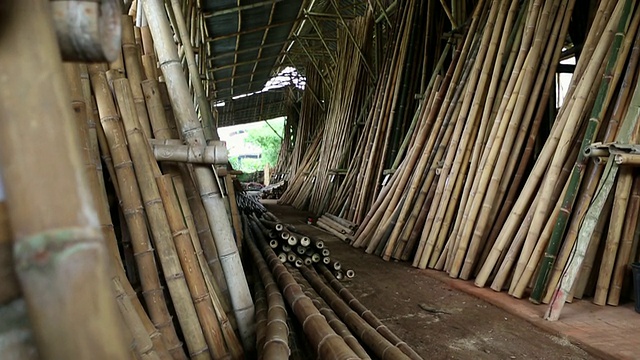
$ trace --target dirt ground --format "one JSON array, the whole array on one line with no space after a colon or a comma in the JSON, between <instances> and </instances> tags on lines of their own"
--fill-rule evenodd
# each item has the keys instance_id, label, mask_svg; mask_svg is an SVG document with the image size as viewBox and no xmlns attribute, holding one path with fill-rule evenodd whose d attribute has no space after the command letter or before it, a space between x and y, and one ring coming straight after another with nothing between
<instances>
[{"instance_id":1,"label":"dirt ground","mask_svg":"<svg viewBox=\"0 0 640 360\"><path fill-rule=\"evenodd\" d=\"M396 262L386 262L376 256L366 254L360 249L355 249L316 227L306 225L306 214L290 207L276 205L274 201L265 200L266 207L283 221L295 226L300 232L324 240L331 252L331 256L343 263L343 269L353 269L356 273L355 278L344 282L345 286L388 327L426 359L598 359L566 340L546 333L522 319L514 317L503 310L481 300L454 289L406 263Z\"/></svg>"}]
</instances>

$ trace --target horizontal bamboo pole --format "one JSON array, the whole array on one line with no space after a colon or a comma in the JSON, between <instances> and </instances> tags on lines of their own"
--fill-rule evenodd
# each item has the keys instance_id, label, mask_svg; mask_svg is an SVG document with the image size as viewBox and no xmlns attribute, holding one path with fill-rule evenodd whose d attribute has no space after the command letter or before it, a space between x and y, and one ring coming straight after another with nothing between
<instances>
[{"instance_id":1,"label":"horizontal bamboo pole","mask_svg":"<svg viewBox=\"0 0 640 360\"><path fill-rule=\"evenodd\" d=\"M226 165L228 161L227 151L225 145L207 146L173 145L156 144L152 143L153 153L157 161L167 161L193 163L219 165Z\"/></svg>"}]
</instances>

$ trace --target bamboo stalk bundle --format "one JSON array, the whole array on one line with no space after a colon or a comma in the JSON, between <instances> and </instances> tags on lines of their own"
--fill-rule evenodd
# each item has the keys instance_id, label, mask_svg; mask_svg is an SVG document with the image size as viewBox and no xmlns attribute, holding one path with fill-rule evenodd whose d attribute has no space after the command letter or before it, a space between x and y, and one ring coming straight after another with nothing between
<instances>
[{"instance_id":1,"label":"bamboo stalk bundle","mask_svg":"<svg viewBox=\"0 0 640 360\"><path fill-rule=\"evenodd\" d=\"M236 244L234 240L231 225L226 215L226 211L219 187L211 167L196 165L193 169L195 180L210 224L217 224L212 230L224 273L243 345L246 351L250 351L254 345L253 323L254 311L253 304ZM168 18L162 2L158 0L143 1L143 8L148 21L163 74L165 78L180 131L186 143L190 145L202 145L206 143L206 137L201 125L198 121L193 103L190 98L188 85L179 62L177 51L172 37Z\"/></svg>"},{"instance_id":2,"label":"bamboo stalk bundle","mask_svg":"<svg viewBox=\"0 0 640 360\"><path fill-rule=\"evenodd\" d=\"M608 161L599 182L596 194L585 215L584 221L580 228L578 236L571 260L566 266L565 271L555 290L545 317L550 320L557 320L568 296L574 285L577 275L577 271L581 266L590 243L598 218L602 216L602 210L611 190L615 184L619 166L615 161ZM635 138L638 131L638 113L640 101L640 87L636 86L630 103L615 139L619 142L624 144ZM610 257L615 257L616 248L610 251L615 253ZM615 10L618 10L618 6L622 7L624 4L618 4ZM605 261L604 266L608 266Z\"/></svg>"},{"instance_id":3,"label":"bamboo stalk bundle","mask_svg":"<svg viewBox=\"0 0 640 360\"><path fill-rule=\"evenodd\" d=\"M259 346L257 348L258 356L263 359L279 359L288 358L291 353L288 342L289 338L289 329L286 320L286 310L284 300L273 277L265 261L257 247L253 241L248 241L247 244L258 273L261 280L256 280L257 283L262 283L266 292L267 306L267 315L265 321L264 339L258 342Z\"/></svg>"},{"instance_id":4,"label":"bamboo stalk bundle","mask_svg":"<svg viewBox=\"0 0 640 360\"><path fill-rule=\"evenodd\" d=\"M325 300L352 331L356 333L365 344L381 359L411 359L406 354L379 333L363 319L359 316L352 316L356 314L351 309L331 288L327 286L315 272L307 267L300 267L299 269L302 274L312 286L318 294L320 294ZM419 356L414 359L422 359Z\"/></svg>"},{"instance_id":5,"label":"bamboo stalk bundle","mask_svg":"<svg viewBox=\"0 0 640 360\"><path fill-rule=\"evenodd\" d=\"M280 261L273 251L265 241L261 230L255 222L250 222L251 233L249 241L255 241L258 248L260 248L269 267L280 288L284 290L283 294L298 319L303 325L303 329L318 356L322 358L343 359L357 359L359 358L344 341L329 325L310 299L304 294L300 286Z\"/></svg>"},{"instance_id":6,"label":"bamboo stalk bundle","mask_svg":"<svg viewBox=\"0 0 640 360\"><path fill-rule=\"evenodd\" d=\"M4 119L0 122L1 152L0 161L11 228L14 235L14 257L16 271L26 303L39 354L45 359L83 357L100 359L127 358L132 356L127 350L108 276L110 266L89 187L83 168L80 145L74 127L69 98L65 91L64 71L59 57L51 55L59 52L48 4L36 1L14 1L4 5L4 26L8 36L4 36L0 54L0 59L6 71L3 88L0 92L0 108ZM43 121L25 131L24 124L49 117L52 111L59 117L56 122ZM61 175L52 177L50 162L47 153L56 156L55 173ZM40 39L36 52L29 39ZM16 153L24 154L25 158L17 160ZM41 179L48 179L47 186L42 186ZM14 89L29 89L28 94ZM36 72L44 75L33 77Z\"/></svg>"},{"instance_id":7,"label":"bamboo stalk bundle","mask_svg":"<svg viewBox=\"0 0 640 360\"><path fill-rule=\"evenodd\" d=\"M348 328L331 308L317 293L299 271L295 271L289 267L289 270L304 292L313 302L316 307L327 320L329 324L345 341L354 352L362 359L371 359L370 357L354 335L350 332Z\"/></svg>"},{"instance_id":8,"label":"bamboo stalk bundle","mask_svg":"<svg viewBox=\"0 0 640 360\"><path fill-rule=\"evenodd\" d=\"M130 155L125 142L126 136L123 132L118 113L108 85L104 71L100 65L90 65L89 69L90 77L100 116L100 123L114 163L118 184L135 184L135 186L115 186L119 189L120 199L131 238L142 287L145 294L144 298L148 308L150 318L166 339L169 349L175 357L183 351L172 324L160 284L157 267L155 261L144 214L142 196L140 192Z\"/></svg>"}]
</instances>

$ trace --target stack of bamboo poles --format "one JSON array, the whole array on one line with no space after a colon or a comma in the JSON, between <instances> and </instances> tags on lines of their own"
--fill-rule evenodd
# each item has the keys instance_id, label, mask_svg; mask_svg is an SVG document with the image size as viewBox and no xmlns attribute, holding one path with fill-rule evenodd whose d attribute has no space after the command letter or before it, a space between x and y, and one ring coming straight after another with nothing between
<instances>
[{"instance_id":1,"label":"stack of bamboo poles","mask_svg":"<svg viewBox=\"0 0 640 360\"><path fill-rule=\"evenodd\" d=\"M414 136L420 110L415 111L417 104L414 98L416 94L423 94L423 103L426 89L434 85L430 82L428 86L425 80L427 74L434 65L432 54L442 51L439 41L432 40L441 38L443 26L442 22L429 20L425 22L419 20L424 18L435 19L439 13L427 2L422 2L409 0L400 3L395 23L390 35L378 81L371 98L371 103L363 128L358 130L360 135L344 180L327 208L329 212L360 224L370 208L383 180L384 170L394 172L398 166L398 159L403 158L408 144ZM422 54L421 48L426 52L429 46L428 54Z\"/></svg>"},{"instance_id":2,"label":"stack of bamboo poles","mask_svg":"<svg viewBox=\"0 0 640 360\"><path fill-rule=\"evenodd\" d=\"M317 219L315 224L322 229L343 240L349 242L353 241L353 237L357 229L357 225L349 221L328 213L326 213Z\"/></svg>"},{"instance_id":3,"label":"stack of bamboo poles","mask_svg":"<svg viewBox=\"0 0 640 360\"><path fill-rule=\"evenodd\" d=\"M274 239L269 239L278 225L285 231L292 226L265 219L278 220L272 215L266 212L264 217L244 217L245 231L249 235L247 243L259 279L255 279L256 298L261 299L256 324L258 357L284 359L293 352L292 345L300 342L292 339L299 338L303 335L292 331L300 326L286 326L294 322L301 324L304 335L312 350L319 358L336 359L422 359L418 354L394 334L372 313L361 304L339 281L328 267L320 261L313 266L303 264L289 264L278 256L271 245ZM287 313L292 313L296 319L287 323ZM335 263L329 263L333 269Z\"/></svg>"},{"instance_id":4,"label":"stack of bamboo poles","mask_svg":"<svg viewBox=\"0 0 640 360\"><path fill-rule=\"evenodd\" d=\"M299 208L308 208L315 213L322 213L328 203L339 180L331 173L346 165L352 150L353 139L357 133L355 123L363 109L369 82L369 75L366 64L358 52L369 53L372 35L373 14L369 10L364 16L351 20L347 28L338 28L337 66L333 77L341 79L331 93L328 105L326 118L321 131L307 148L303 160L299 163L295 177L290 182L288 191L281 197L281 203L290 204ZM308 89L303 96L303 103L293 157L299 157L304 149L298 150L298 145L303 146L305 130L314 125L311 121L318 116L306 111L304 96L317 96L308 81ZM316 105L307 97L307 105Z\"/></svg>"}]
</instances>

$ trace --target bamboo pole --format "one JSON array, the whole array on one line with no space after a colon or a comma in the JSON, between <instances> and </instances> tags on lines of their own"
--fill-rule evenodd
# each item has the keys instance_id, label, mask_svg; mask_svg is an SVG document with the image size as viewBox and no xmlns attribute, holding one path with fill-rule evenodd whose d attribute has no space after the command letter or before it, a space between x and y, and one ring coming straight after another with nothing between
<instances>
[{"instance_id":1,"label":"bamboo pole","mask_svg":"<svg viewBox=\"0 0 640 360\"><path fill-rule=\"evenodd\" d=\"M279 260L271 248L266 243L261 230L255 222L250 222L251 233L255 237L249 241L256 240L256 245L260 248L270 269L280 288L284 290L283 294L298 319L303 325L303 329L309 341L312 345L319 358L346 359L359 359L353 351L344 341L341 337L334 332L310 299L303 293L300 286Z\"/></svg>"},{"instance_id":2,"label":"bamboo pole","mask_svg":"<svg viewBox=\"0 0 640 360\"><path fill-rule=\"evenodd\" d=\"M135 108L128 79L116 79L113 83L116 98L127 140L136 175L156 248L157 248L164 275L176 310L182 331L186 334L185 338L191 357L209 358L208 349L194 306L174 242L155 178L159 171L157 164L151 162L150 152L148 142L144 138L137 120Z\"/></svg>"},{"instance_id":3,"label":"bamboo pole","mask_svg":"<svg viewBox=\"0 0 640 360\"><path fill-rule=\"evenodd\" d=\"M632 14L630 8L625 8L627 12L625 12L618 23L608 61L595 105L591 112L591 116L589 120L589 125L582 144L582 148L586 148L594 140L612 97L620 73L613 70L620 67L619 61L623 63L626 59L626 52L621 50L625 37L624 33ZM542 291L545 289L549 274L554 262L556 253L560 245L560 239L564 233L585 169L586 160L584 153L580 153L569 180L571 184L563 204L562 210L558 215L558 219L544 257L539 275L531 297L532 301L538 302L542 296ZM631 7L631 2L626 5Z\"/></svg>"},{"instance_id":4,"label":"bamboo pole","mask_svg":"<svg viewBox=\"0 0 640 360\"><path fill-rule=\"evenodd\" d=\"M0 289L0 306L7 304L16 299L20 296L20 290L14 267L14 263L12 249L12 238L9 221L9 216L6 204L3 198L2 183L0 179L0 281L3 285Z\"/></svg>"},{"instance_id":5,"label":"bamboo pole","mask_svg":"<svg viewBox=\"0 0 640 360\"><path fill-rule=\"evenodd\" d=\"M618 170L618 165L612 161L607 163L604 171L604 175L599 183L597 193L586 214L584 222L581 227L574 251L573 257L555 291L551 302L545 315L545 319L553 321L558 319L562 310L566 299L573 286L577 272L582 264L590 239L607 198L612 187ZM620 129L616 137L616 141L624 142L628 142L633 129L635 129L640 111L640 86L636 86L630 105L626 112L624 120ZM619 2L618 6L622 7L624 5Z\"/></svg>"},{"instance_id":6,"label":"bamboo pole","mask_svg":"<svg viewBox=\"0 0 640 360\"><path fill-rule=\"evenodd\" d=\"M170 7L175 18L175 23L178 27L174 29L181 41L182 48L185 53L189 75L199 109L202 120L205 137L209 140L219 140L219 138L210 105L205 95L197 65L192 45L186 25L184 15L181 9L180 1L176 0L171 0Z\"/></svg>"},{"instance_id":7,"label":"bamboo pole","mask_svg":"<svg viewBox=\"0 0 640 360\"><path fill-rule=\"evenodd\" d=\"M175 246L179 256L182 267L185 271L185 276L202 329L213 358L220 358L228 355L223 336L215 314L211 297L216 295L209 292L203 275L198 264L198 259L181 211L177 196L174 189L171 175L164 175L156 178L160 195L167 215L167 219L172 233ZM233 357L237 359L242 357L241 353Z\"/></svg>"},{"instance_id":8,"label":"bamboo pole","mask_svg":"<svg viewBox=\"0 0 640 360\"><path fill-rule=\"evenodd\" d=\"M174 357L180 358L186 357L171 321L171 317L165 301L159 279L157 266L153 254L154 250L150 242L144 211L142 199L135 175L132 161L125 142L126 137L121 126L118 113L108 85L104 71L100 65L91 65L89 68L90 78L100 117L100 125L113 158L116 179L122 186L119 191L119 197L124 215L130 234L134 251L134 255L140 276L141 283L150 318L161 332L168 343L168 349ZM124 186L124 184L135 184L135 186Z\"/></svg>"},{"instance_id":9,"label":"bamboo pole","mask_svg":"<svg viewBox=\"0 0 640 360\"><path fill-rule=\"evenodd\" d=\"M253 305L237 248L232 233L231 226L227 217L223 199L211 168L203 166L194 166L194 172L199 192L203 202L214 237L220 260L228 285L231 301L235 314L244 348L248 352L254 345L252 325L254 314ZM160 0L149 0L143 2L143 6L158 54L158 58L167 84L179 127L185 141L191 145L202 145L206 143L205 135L198 121L193 104L190 100L188 86L179 62L176 49L171 35L168 18Z\"/></svg>"},{"instance_id":10,"label":"bamboo pole","mask_svg":"<svg viewBox=\"0 0 640 360\"><path fill-rule=\"evenodd\" d=\"M73 124L60 60L52 22L47 4L37 1L12 1L3 6L3 25L6 32L0 48L0 60L6 71L0 93L0 109L4 119L0 123L0 157L7 203L10 212L10 225L15 236L14 255L16 270L24 295L39 352L43 358L54 359L81 357L99 359L128 358L118 318L116 305L109 288L108 270L109 265L95 210L91 200L86 177L82 170L80 147ZM55 173L61 175L52 177L49 157L44 154L54 155L56 160ZM52 113L58 115L58 121L36 121L49 118ZM35 53L31 41L34 37L40 40ZM35 120L38 126L30 126L25 132L25 124L34 124ZM46 186L42 186L42 179L48 179ZM25 156L18 159L16 152Z\"/></svg>"}]
</instances>

